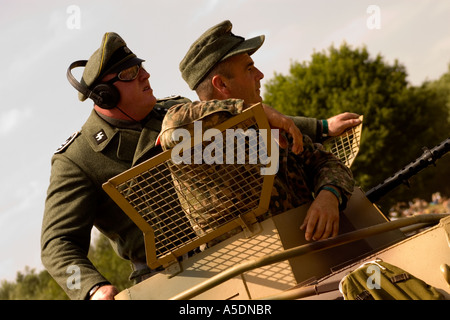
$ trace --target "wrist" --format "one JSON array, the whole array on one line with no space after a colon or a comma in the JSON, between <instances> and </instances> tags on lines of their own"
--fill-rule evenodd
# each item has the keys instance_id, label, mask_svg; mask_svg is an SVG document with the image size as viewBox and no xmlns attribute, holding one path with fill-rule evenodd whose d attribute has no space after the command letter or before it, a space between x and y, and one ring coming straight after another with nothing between
<instances>
[{"instance_id":1,"label":"wrist","mask_svg":"<svg viewBox=\"0 0 450 320\"><path fill-rule=\"evenodd\" d=\"M329 131L328 121L326 119L322 119L321 121L322 125L322 136L323 138L328 137Z\"/></svg>"},{"instance_id":2,"label":"wrist","mask_svg":"<svg viewBox=\"0 0 450 320\"><path fill-rule=\"evenodd\" d=\"M100 283L95 285L90 289L90 290L88 294L88 299L92 299L92 298L97 291L103 286L110 284L108 283Z\"/></svg>"},{"instance_id":3,"label":"wrist","mask_svg":"<svg viewBox=\"0 0 450 320\"><path fill-rule=\"evenodd\" d=\"M319 192L323 190L329 191L330 192L337 198L339 207L343 206L342 205L342 197L338 189L334 187L330 186L324 186L319 189Z\"/></svg>"}]
</instances>

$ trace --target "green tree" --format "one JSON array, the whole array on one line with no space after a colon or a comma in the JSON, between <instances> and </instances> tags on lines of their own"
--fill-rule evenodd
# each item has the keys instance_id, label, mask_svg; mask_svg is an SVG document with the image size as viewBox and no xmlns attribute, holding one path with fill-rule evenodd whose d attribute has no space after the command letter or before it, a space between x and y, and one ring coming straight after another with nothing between
<instances>
[{"instance_id":1,"label":"green tree","mask_svg":"<svg viewBox=\"0 0 450 320\"><path fill-rule=\"evenodd\" d=\"M364 115L363 131L360 152L352 167L357 183L366 191L378 184L421 154L423 146L434 146L448 136L448 108L437 100L439 93L425 85L417 88L410 85L407 80L406 68L397 61L391 64L387 63L380 54L372 58L365 47L354 49L344 43L338 48L332 46L326 51L313 53L310 62L292 62L288 75L276 74L268 82L265 87L264 101L284 113L292 115L301 115L319 118L327 118L345 111L355 112ZM412 195L409 191L402 189L402 195L407 198ZM445 119L441 127L436 129L433 124Z\"/></svg>"},{"instance_id":2,"label":"green tree","mask_svg":"<svg viewBox=\"0 0 450 320\"><path fill-rule=\"evenodd\" d=\"M447 72L443 74L440 78L434 81L428 81L424 83L425 87L431 90L434 90L437 94L438 103L446 106L449 118L448 117L447 122L450 122L450 64L449 62Z\"/></svg>"},{"instance_id":3,"label":"green tree","mask_svg":"<svg viewBox=\"0 0 450 320\"><path fill-rule=\"evenodd\" d=\"M15 288L14 284L5 280L2 280L0 287L0 300L12 300L14 295L14 288Z\"/></svg>"},{"instance_id":4,"label":"green tree","mask_svg":"<svg viewBox=\"0 0 450 320\"><path fill-rule=\"evenodd\" d=\"M4 280L0 283L0 300L67 300L68 298L64 291L49 274L45 269L38 273L34 270L26 266L24 272L19 271L17 272L15 281L11 282ZM130 263L118 257L109 243L109 240L101 234L94 242L90 249L89 257L98 270L112 283L120 290L122 290L133 285L128 279L131 270Z\"/></svg>"},{"instance_id":5,"label":"green tree","mask_svg":"<svg viewBox=\"0 0 450 320\"><path fill-rule=\"evenodd\" d=\"M428 103L429 107L427 111L433 114L434 121L429 123L429 128L427 129L444 138L450 138L450 63L446 72L439 79L432 81L425 81L421 87L417 88L418 94L424 97L428 97ZM423 193L428 195L438 190L450 197L450 185L446 178L450 176L450 154L447 154L445 157L438 161L436 167L432 167L421 175L422 180L418 183L428 189L427 191L423 190ZM434 183L432 187L429 183L422 183L422 181L433 181Z\"/></svg>"},{"instance_id":6,"label":"green tree","mask_svg":"<svg viewBox=\"0 0 450 320\"><path fill-rule=\"evenodd\" d=\"M46 270L36 273L35 269L31 269L26 266L24 272L17 272L15 282L2 281L0 288L0 300L46 300L50 299L55 300L62 300L67 299L67 297L63 290L59 287L55 280L50 276Z\"/></svg>"}]
</instances>

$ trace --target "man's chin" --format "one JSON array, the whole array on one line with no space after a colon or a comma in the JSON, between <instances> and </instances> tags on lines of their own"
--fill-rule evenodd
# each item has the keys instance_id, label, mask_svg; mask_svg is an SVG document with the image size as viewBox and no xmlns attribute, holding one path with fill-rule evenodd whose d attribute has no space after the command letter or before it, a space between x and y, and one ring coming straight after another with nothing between
<instances>
[{"instance_id":1,"label":"man's chin","mask_svg":"<svg viewBox=\"0 0 450 320\"><path fill-rule=\"evenodd\" d=\"M156 97L152 95L151 99L150 96L147 101L148 101L147 104L147 108L151 109L149 110L154 109L152 108L156 105L157 101Z\"/></svg>"}]
</instances>

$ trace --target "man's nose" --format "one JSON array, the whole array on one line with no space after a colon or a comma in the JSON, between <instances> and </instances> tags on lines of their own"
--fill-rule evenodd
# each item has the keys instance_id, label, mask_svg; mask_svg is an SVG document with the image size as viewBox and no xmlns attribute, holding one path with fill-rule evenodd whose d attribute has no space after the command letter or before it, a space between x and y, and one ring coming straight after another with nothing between
<instances>
[{"instance_id":1,"label":"man's nose","mask_svg":"<svg viewBox=\"0 0 450 320\"><path fill-rule=\"evenodd\" d=\"M140 74L139 77L144 80L148 79L149 77L150 79L150 74L146 69L142 67L140 71L139 70Z\"/></svg>"},{"instance_id":2,"label":"man's nose","mask_svg":"<svg viewBox=\"0 0 450 320\"><path fill-rule=\"evenodd\" d=\"M257 72L257 76L259 80L263 79L264 78L264 74L258 69L256 67Z\"/></svg>"}]
</instances>

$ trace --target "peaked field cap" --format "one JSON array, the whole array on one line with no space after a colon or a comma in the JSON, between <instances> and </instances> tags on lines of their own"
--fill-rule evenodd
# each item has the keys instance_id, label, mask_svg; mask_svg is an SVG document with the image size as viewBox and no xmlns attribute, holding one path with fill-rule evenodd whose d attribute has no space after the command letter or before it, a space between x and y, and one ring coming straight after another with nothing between
<instances>
[{"instance_id":1,"label":"peaked field cap","mask_svg":"<svg viewBox=\"0 0 450 320\"><path fill-rule=\"evenodd\" d=\"M183 78L188 84L191 89L195 90L200 83L218 63L232 56L243 53L247 53L251 55L261 47L265 39L264 35L258 36L247 40L242 37L234 35L231 31L232 29L232 23L226 20L209 29L204 33L193 43L183 59L180 63L179 68Z\"/></svg>"},{"instance_id":2,"label":"peaked field cap","mask_svg":"<svg viewBox=\"0 0 450 320\"><path fill-rule=\"evenodd\" d=\"M92 55L85 66L81 81L81 84L91 89L95 85L106 75L112 73L116 73L134 65L142 63L144 60L138 58L127 46L124 40L115 32L106 32L102 39L101 45ZM79 93L79 98L82 102L88 98L81 93Z\"/></svg>"}]
</instances>

